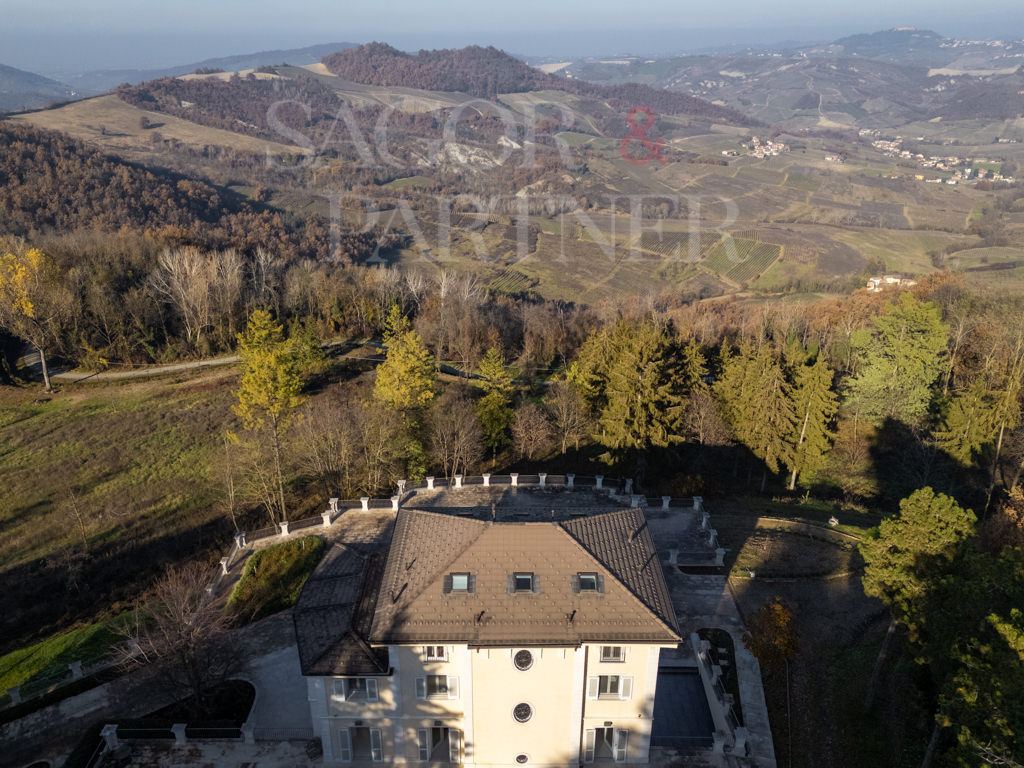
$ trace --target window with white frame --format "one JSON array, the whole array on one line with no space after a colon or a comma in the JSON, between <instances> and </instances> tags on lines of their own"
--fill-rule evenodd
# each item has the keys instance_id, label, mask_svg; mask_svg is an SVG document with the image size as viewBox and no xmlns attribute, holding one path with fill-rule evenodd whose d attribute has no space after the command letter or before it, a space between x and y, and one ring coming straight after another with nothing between
<instances>
[{"instance_id":1,"label":"window with white frame","mask_svg":"<svg viewBox=\"0 0 1024 768\"><path fill-rule=\"evenodd\" d=\"M632 697L633 677L629 676L610 675L592 676L588 679L587 694L588 699L616 699L627 700Z\"/></svg>"},{"instance_id":2,"label":"window with white frame","mask_svg":"<svg viewBox=\"0 0 1024 768\"><path fill-rule=\"evenodd\" d=\"M416 678L416 693L417 699L458 699L458 677L442 675L428 675Z\"/></svg>"},{"instance_id":3,"label":"window with white frame","mask_svg":"<svg viewBox=\"0 0 1024 768\"><path fill-rule=\"evenodd\" d=\"M460 764L462 760L462 733L454 728L436 726L432 728L417 729L417 737L418 757L420 762Z\"/></svg>"},{"instance_id":4,"label":"window with white frame","mask_svg":"<svg viewBox=\"0 0 1024 768\"><path fill-rule=\"evenodd\" d=\"M378 701L378 685L377 680L370 678L337 678L333 680L332 698L339 701Z\"/></svg>"},{"instance_id":5,"label":"window with white frame","mask_svg":"<svg viewBox=\"0 0 1024 768\"><path fill-rule=\"evenodd\" d=\"M447 647L442 645L436 645L432 646L423 646L423 655L424 661L448 661L448 656Z\"/></svg>"},{"instance_id":6,"label":"window with white frame","mask_svg":"<svg viewBox=\"0 0 1024 768\"><path fill-rule=\"evenodd\" d=\"M340 762L365 761L379 762L383 760L383 750L382 737L380 729L365 727L342 728L338 733L339 748L337 758Z\"/></svg>"},{"instance_id":7,"label":"window with white frame","mask_svg":"<svg viewBox=\"0 0 1024 768\"><path fill-rule=\"evenodd\" d=\"M512 576L512 591L517 593L522 592L533 592L535 584L535 575L531 572L515 572Z\"/></svg>"},{"instance_id":8,"label":"window with white frame","mask_svg":"<svg viewBox=\"0 0 1024 768\"><path fill-rule=\"evenodd\" d=\"M625 650L623 646L601 646L601 655L600 657L602 662L623 662L625 659Z\"/></svg>"},{"instance_id":9,"label":"window with white frame","mask_svg":"<svg viewBox=\"0 0 1024 768\"><path fill-rule=\"evenodd\" d=\"M595 572L582 572L577 574L579 589L580 592L598 592L598 574Z\"/></svg>"}]
</instances>

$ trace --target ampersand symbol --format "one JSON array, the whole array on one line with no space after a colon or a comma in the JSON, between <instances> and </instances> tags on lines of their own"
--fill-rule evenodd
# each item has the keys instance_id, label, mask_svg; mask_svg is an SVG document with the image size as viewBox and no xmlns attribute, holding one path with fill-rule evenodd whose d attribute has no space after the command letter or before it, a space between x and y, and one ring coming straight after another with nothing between
<instances>
[{"instance_id":1,"label":"ampersand symbol","mask_svg":"<svg viewBox=\"0 0 1024 768\"><path fill-rule=\"evenodd\" d=\"M630 132L620 143L620 156L629 163L635 165L646 165L656 158L662 165L668 161L660 152L664 144L664 138L660 137L655 141L650 138L647 133L653 126L656 118L653 110L645 105L638 105L631 108L627 116L626 121L630 128ZM632 157L629 152L629 145L634 139L640 142L647 154L643 157ZM639 112L643 112L646 116L646 121L641 127L635 120L635 115Z\"/></svg>"}]
</instances>

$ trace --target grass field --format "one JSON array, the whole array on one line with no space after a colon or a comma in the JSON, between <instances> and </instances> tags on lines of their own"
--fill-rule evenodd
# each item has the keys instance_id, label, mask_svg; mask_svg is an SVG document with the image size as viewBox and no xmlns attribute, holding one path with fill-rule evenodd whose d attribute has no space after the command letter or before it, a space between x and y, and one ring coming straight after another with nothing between
<instances>
[{"instance_id":1,"label":"grass field","mask_svg":"<svg viewBox=\"0 0 1024 768\"><path fill-rule=\"evenodd\" d=\"M228 599L228 609L242 622L253 621L294 605L309 575L320 561L325 549L325 541L317 536L307 536L261 549L248 558L242 575Z\"/></svg>"},{"instance_id":2,"label":"grass field","mask_svg":"<svg viewBox=\"0 0 1024 768\"><path fill-rule=\"evenodd\" d=\"M167 380L118 385L74 387L50 397L39 397L38 390L0 388L0 463L6 491L0 497L0 557L6 568L71 547L81 546L83 535L89 548L144 536L158 529L164 534L210 519L209 507L218 495L208 469L229 418L234 376L221 372L183 383ZM53 478L53 482L39 483L39 477Z\"/></svg>"},{"instance_id":3,"label":"grass field","mask_svg":"<svg viewBox=\"0 0 1024 768\"><path fill-rule=\"evenodd\" d=\"M233 373L223 370L180 381L172 378L114 385L69 385L47 397L37 388L0 388L0 473L5 485L0 497L0 583L0 654L19 649L78 624L96 621L131 605L162 572L165 565L184 559L206 558L223 551L230 541L232 526L218 503L221 494L213 472L231 412Z\"/></svg>"},{"instance_id":4,"label":"grass field","mask_svg":"<svg viewBox=\"0 0 1024 768\"><path fill-rule=\"evenodd\" d=\"M112 630L110 622L102 621L89 623L30 646L8 653L0 658L0 692L36 679L50 677L64 672L69 663L76 661L92 661L102 659L118 636Z\"/></svg>"},{"instance_id":5,"label":"grass field","mask_svg":"<svg viewBox=\"0 0 1024 768\"><path fill-rule=\"evenodd\" d=\"M166 140L173 139L192 146L201 147L208 145L229 147L250 152L280 154L301 154L308 151L300 147L282 144L225 130L205 126L158 112L143 110L126 103L114 95L105 95L71 103L57 108L12 116L12 120L27 122L42 128L61 131L79 139L91 142L109 151L126 150L147 150L152 147L153 134L158 133ZM151 127L147 129L140 128L140 119L143 115L149 119Z\"/></svg>"}]
</instances>

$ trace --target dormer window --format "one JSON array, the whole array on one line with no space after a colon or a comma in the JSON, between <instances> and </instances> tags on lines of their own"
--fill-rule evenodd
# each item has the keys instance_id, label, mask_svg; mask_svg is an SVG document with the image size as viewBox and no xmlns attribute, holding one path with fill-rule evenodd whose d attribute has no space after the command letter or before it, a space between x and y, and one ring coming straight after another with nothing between
<instances>
[{"instance_id":1,"label":"dormer window","mask_svg":"<svg viewBox=\"0 0 1024 768\"><path fill-rule=\"evenodd\" d=\"M508 576L508 593L539 593L539 580L537 574L530 572L514 572Z\"/></svg>"},{"instance_id":2,"label":"dormer window","mask_svg":"<svg viewBox=\"0 0 1024 768\"><path fill-rule=\"evenodd\" d=\"M597 574L593 572L578 573L579 585L579 590L582 592L594 592L598 591L598 581Z\"/></svg>"},{"instance_id":3,"label":"dormer window","mask_svg":"<svg viewBox=\"0 0 1024 768\"><path fill-rule=\"evenodd\" d=\"M444 581L444 594L469 594L475 592L475 578L474 574L467 572L455 572L446 575Z\"/></svg>"},{"instance_id":4,"label":"dormer window","mask_svg":"<svg viewBox=\"0 0 1024 768\"><path fill-rule=\"evenodd\" d=\"M572 576L572 587L574 593L604 593L604 580L603 576L595 572L578 572Z\"/></svg>"}]
</instances>

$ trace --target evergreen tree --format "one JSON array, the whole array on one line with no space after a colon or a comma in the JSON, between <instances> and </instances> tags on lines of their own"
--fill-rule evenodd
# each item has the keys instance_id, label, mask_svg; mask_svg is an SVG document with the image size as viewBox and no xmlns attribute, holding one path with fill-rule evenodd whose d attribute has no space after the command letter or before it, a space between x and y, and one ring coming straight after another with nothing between
<instances>
[{"instance_id":1,"label":"evergreen tree","mask_svg":"<svg viewBox=\"0 0 1024 768\"><path fill-rule=\"evenodd\" d=\"M834 374L823 358L819 357L812 366L800 365L794 373L795 385L793 392L793 404L796 421L791 440L793 446L788 463L791 469L789 489L794 490L798 477L806 477L822 467L826 453L830 450L834 436L830 426L837 413L837 397L831 390Z\"/></svg>"},{"instance_id":2,"label":"evergreen tree","mask_svg":"<svg viewBox=\"0 0 1024 768\"><path fill-rule=\"evenodd\" d=\"M384 342L387 348L386 359L377 369L373 396L378 402L407 416L420 411L428 405L435 395L436 375L434 359L423 343L418 333L412 329L408 319L403 316L397 305L393 305L387 318Z\"/></svg>"},{"instance_id":3,"label":"evergreen tree","mask_svg":"<svg viewBox=\"0 0 1024 768\"><path fill-rule=\"evenodd\" d=\"M738 440L748 447L755 456L763 462L766 470L762 475L761 490L766 488L767 472L778 473L781 464L790 462L791 447L789 441L796 419L790 397L790 386L779 363L766 345L757 350L748 346L727 358L723 366L723 375L715 387L715 393L722 404L725 417Z\"/></svg>"},{"instance_id":4,"label":"evergreen tree","mask_svg":"<svg viewBox=\"0 0 1024 768\"><path fill-rule=\"evenodd\" d=\"M497 349L492 348L487 351L478 368L478 384L485 394L478 402L476 408L484 436L484 442L493 452L507 442L507 435L513 416L511 405L513 386L516 371L507 365L504 358Z\"/></svg>"},{"instance_id":5,"label":"evergreen tree","mask_svg":"<svg viewBox=\"0 0 1024 768\"><path fill-rule=\"evenodd\" d=\"M954 395L950 403L941 427L933 434L937 445L965 467L969 467L980 454L984 446L991 444L994 439L995 404L991 393L980 379L969 388Z\"/></svg>"},{"instance_id":6,"label":"evergreen tree","mask_svg":"<svg viewBox=\"0 0 1024 768\"><path fill-rule=\"evenodd\" d=\"M912 426L921 423L926 416L931 399L931 388L942 370L942 357L946 349L948 328L942 321L938 307L930 302L922 303L908 293L903 293L898 303L888 305L886 312L874 319L874 332L862 341L859 351L860 369L849 384L848 400L862 418L877 424L890 417Z\"/></svg>"},{"instance_id":7,"label":"evergreen tree","mask_svg":"<svg viewBox=\"0 0 1024 768\"><path fill-rule=\"evenodd\" d=\"M663 447L679 440L679 424L683 403L678 391L677 378L670 362L670 346L668 334L650 321L634 327L620 320L612 332L609 345L603 353L607 363L604 385L604 405L599 418L601 430L599 440L611 449L618 451L644 451L653 446Z\"/></svg>"},{"instance_id":8,"label":"evergreen tree","mask_svg":"<svg viewBox=\"0 0 1024 768\"><path fill-rule=\"evenodd\" d=\"M678 383L683 392L691 392L698 389L706 388L705 378L708 374L707 359L701 347L695 340L691 340L681 350Z\"/></svg>"},{"instance_id":9,"label":"evergreen tree","mask_svg":"<svg viewBox=\"0 0 1024 768\"><path fill-rule=\"evenodd\" d=\"M972 533L976 519L973 511L963 509L951 498L926 487L915 492L901 501L899 515L883 521L874 537L863 542L859 547L865 562L863 582L866 595L880 598L889 605L894 619L907 626L912 640L916 640L924 621L923 604L933 579L941 576L946 566L955 556L960 546Z\"/></svg>"},{"instance_id":10,"label":"evergreen tree","mask_svg":"<svg viewBox=\"0 0 1024 768\"><path fill-rule=\"evenodd\" d=\"M238 351L243 366L236 402L233 408L247 430L262 435L268 442L272 459L271 472L259 474L271 477L273 481L262 483L270 488L270 492L262 494L272 519L277 520L287 519L283 480L282 437L290 424L294 410L303 402L299 352L295 344L284 336L282 326L274 322L267 310L255 310L250 317L246 331L238 335Z\"/></svg>"}]
</instances>

